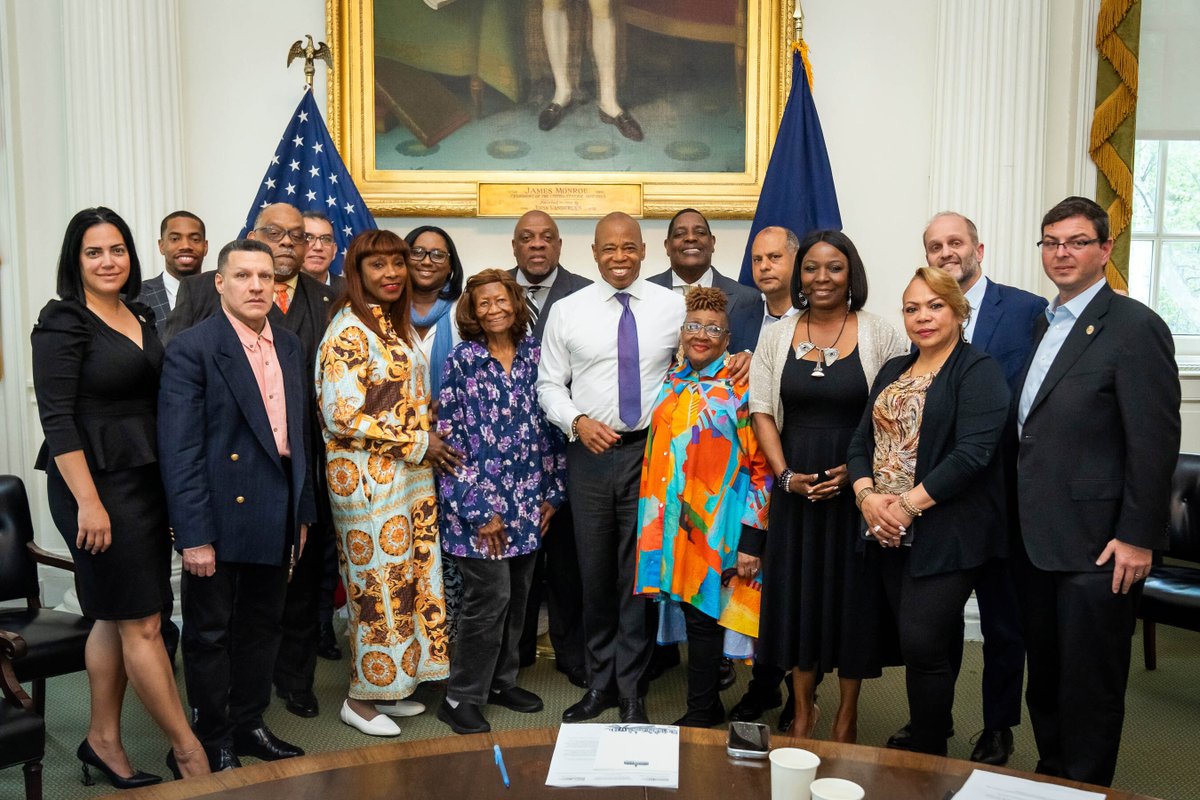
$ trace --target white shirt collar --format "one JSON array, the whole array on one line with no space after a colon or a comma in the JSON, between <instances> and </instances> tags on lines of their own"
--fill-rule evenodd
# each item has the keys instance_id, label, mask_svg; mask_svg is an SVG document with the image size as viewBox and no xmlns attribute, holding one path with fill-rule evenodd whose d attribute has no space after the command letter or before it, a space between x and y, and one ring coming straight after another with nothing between
<instances>
[{"instance_id":1,"label":"white shirt collar","mask_svg":"<svg viewBox=\"0 0 1200 800\"><path fill-rule=\"evenodd\" d=\"M969 304L973 317L981 306L985 296L988 280L985 275L980 275L979 277L969 290L965 293L965 297Z\"/></svg>"},{"instance_id":2,"label":"white shirt collar","mask_svg":"<svg viewBox=\"0 0 1200 800\"><path fill-rule=\"evenodd\" d=\"M553 287L559 269L558 265L540 282L535 284L529 281L523 272L518 268L516 271L516 280L518 284L523 287L536 287L546 289Z\"/></svg>"},{"instance_id":3,"label":"white shirt collar","mask_svg":"<svg viewBox=\"0 0 1200 800\"><path fill-rule=\"evenodd\" d=\"M180 284L180 280L164 270L162 274L164 288L168 297L169 306L173 309L175 305L177 295Z\"/></svg>"},{"instance_id":4,"label":"white shirt collar","mask_svg":"<svg viewBox=\"0 0 1200 800\"><path fill-rule=\"evenodd\" d=\"M673 270L671 271L672 279L672 289L677 289L689 286L708 288L712 287L714 279L714 269L710 266L700 277L696 282L690 284L682 278Z\"/></svg>"}]
</instances>

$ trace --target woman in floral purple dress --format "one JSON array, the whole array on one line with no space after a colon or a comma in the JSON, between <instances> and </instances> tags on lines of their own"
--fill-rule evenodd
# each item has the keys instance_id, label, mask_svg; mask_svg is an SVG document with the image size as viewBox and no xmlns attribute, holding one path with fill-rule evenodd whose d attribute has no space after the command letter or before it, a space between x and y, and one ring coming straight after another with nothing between
<instances>
[{"instance_id":1,"label":"woman in floral purple dress","mask_svg":"<svg viewBox=\"0 0 1200 800\"><path fill-rule=\"evenodd\" d=\"M541 349L534 338L526 334L530 319L520 287L507 272L489 268L469 279L455 315L463 339L446 360L442 375L438 432L446 442L467 455L456 474L439 476L442 550L457 563L463 577L463 596L446 697L437 713L457 734L480 733L491 729L480 708L486 704L500 705L519 712L536 713L544 707L540 698L516 685L519 641L538 548L554 510L565 500L565 455L560 433L546 420L537 401L535 386Z\"/></svg>"}]
</instances>

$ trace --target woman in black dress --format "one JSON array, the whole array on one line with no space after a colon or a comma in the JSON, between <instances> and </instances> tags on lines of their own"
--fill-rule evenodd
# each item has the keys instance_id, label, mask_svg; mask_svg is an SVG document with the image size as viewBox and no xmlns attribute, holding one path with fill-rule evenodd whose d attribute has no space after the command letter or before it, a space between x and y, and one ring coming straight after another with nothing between
<instances>
[{"instance_id":1,"label":"woman in black dress","mask_svg":"<svg viewBox=\"0 0 1200 800\"><path fill-rule=\"evenodd\" d=\"M78 212L67 227L58 264L57 289L61 299L46 304L32 333L34 383L45 440L35 466L46 471L50 511L76 562L76 589L84 615L95 620L85 653L91 696L91 718L88 733L78 749L86 784L90 782L89 765L99 769L119 789L161 782L161 777L132 769L120 739L120 714L127 682L171 741L168 766L187 776L209 772L207 757L187 723L160 631L160 614L172 601L169 577L171 541L156 449L157 387L163 352L149 308L126 300L140 293L140 269L130 230L114 211L101 207Z\"/></svg>"},{"instance_id":2,"label":"woman in black dress","mask_svg":"<svg viewBox=\"0 0 1200 800\"><path fill-rule=\"evenodd\" d=\"M836 741L855 742L857 735L857 705L861 679L880 675L882 662L878 624L886 619L878 576L864 560L857 534L861 525L847 486L846 456L850 438L862 415L871 382L884 361L907 350L907 339L880 318L861 310L868 294L865 268L851 240L839 231L815 231L801 240L791 284L793 304L804 312L770 326L761 338L751 367L750 404L756 436L776 476L762 561L763 582L758 659L792 671L795 700L795 732L809 737L817 719L813 692L822 675L837 669L841 695L831 734Z\"/></svg>"}]
</instances>

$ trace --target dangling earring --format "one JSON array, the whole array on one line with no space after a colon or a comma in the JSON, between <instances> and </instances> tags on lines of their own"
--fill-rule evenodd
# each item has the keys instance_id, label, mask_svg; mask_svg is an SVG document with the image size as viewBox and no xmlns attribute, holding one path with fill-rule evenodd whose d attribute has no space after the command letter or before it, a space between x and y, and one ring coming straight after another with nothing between
<instances>
[{"instance_id":1,"label":"dangling earring","mask_svg":"<svg viewBox=\"0 0 1200 800\"><path fill-rule=\"evenodd\" d=\"M851 309L853 296L852 291L852 287L848 286L847 291L847 310Z\"/></svg>"}]
</instances>

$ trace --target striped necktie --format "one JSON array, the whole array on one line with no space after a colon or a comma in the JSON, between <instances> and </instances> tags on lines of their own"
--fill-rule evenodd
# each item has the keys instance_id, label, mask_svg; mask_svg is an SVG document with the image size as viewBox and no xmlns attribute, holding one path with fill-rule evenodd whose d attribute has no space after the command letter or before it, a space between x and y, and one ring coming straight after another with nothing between
<instances>
[{"instance_id":1,"label":"striped necktie","mask_svg":"<svg viewBox=\"0 0 1200 800\"><path fill-rule=\"evenodd\" d=\"M538 321L540 314L539 306L535 298L536 293L546 287L538 285L525 286L525 302L530 315L530 327L532 328Z\"/></svg>"}]
</instances>

